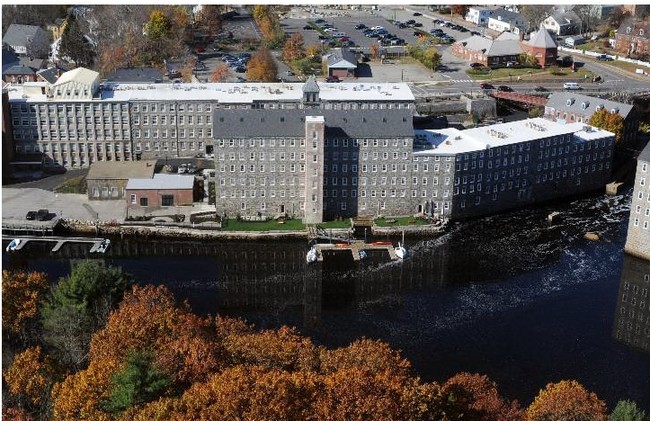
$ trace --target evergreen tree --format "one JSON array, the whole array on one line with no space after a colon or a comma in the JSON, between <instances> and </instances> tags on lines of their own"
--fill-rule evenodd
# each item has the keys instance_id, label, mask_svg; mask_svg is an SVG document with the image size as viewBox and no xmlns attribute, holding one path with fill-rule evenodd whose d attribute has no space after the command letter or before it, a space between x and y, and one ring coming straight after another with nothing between
<instances>
[{"instance_id":1,"label":"evergreen tree","mask_svg":"<svg viewBox=\"0 0 650 421\"><path fill-rule=\"evenodd\" d=\"M650 417L647 417L644 411L639 408L638 407L635 402L626 400L620 400L617 404L611 414L610 419L612 421L649 421Z\"/></svg>"},{"instance_id":2,"label":"evergreen tree","mask_svg":"<svg viewBox=\"0 0 650 421\"><path fill-rule=\"evenodd\" d=\"M67 23L61 37L59 49L59 55L61 58L66 57L73 61L77 67L92 67L95 55L94 47L84 34L84 32L74 14L70 13L67 18Z\"/></svg>"}]
</instances>

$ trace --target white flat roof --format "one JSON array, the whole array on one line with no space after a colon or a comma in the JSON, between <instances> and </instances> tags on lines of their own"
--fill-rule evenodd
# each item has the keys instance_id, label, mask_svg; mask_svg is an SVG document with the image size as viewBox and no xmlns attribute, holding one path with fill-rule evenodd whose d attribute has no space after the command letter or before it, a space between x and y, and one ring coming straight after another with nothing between
<instances>
[{"instance_id":1,"label":"white flat roof","mask_svg":"<svg viewBox=\"0 0 650 421\"><path fill-rule=\"evenodd\" d=\"M190 101L194 100L211 101L217 100L223 103L251 103L255 101L276 101L297 102L301 100L303 95L302 88L305 83L191 83L169 84L129 84L109 83L105 85L100 99L107 101L132 101L181 100ZM321 99L327 101L415 101L414 96L407 84L403 83L318 83L320 90L319 94ZM30 93L19 86L11 86L9 93L10 100L47 101L46 96L39 93ZM61 103L66 100L56 100Z\"/></svg>"},{"instance_id":2,"label":"white flat roof","mask_svg":"<svg viewBox=\"0 0 650 421\"><path fill-rule=\"evenodd\" d=\"M194 184L194 176L188 175L160 174L154 174L153 178L139 178L129 179L127 183L126 190L161 190L192 189Z\"/></svg>"},{"instance_id":3,"label":"white flat roof","mask_svg":"<svg viewBox=\"0 0 650 421\"><path fill-rule=\"evenodd\" d=\"M584 140L593 140L613 136L613 133L580 123L563 124L541 118L529 119L497 124L465 130L450 128L438 130L415 130L415 137L425 141L434 147L433 148L415 152L414 156L439 155L452 155L482 150L492 147L496 147L567 134L573 134L577 137ZM590 131L585 131L583 127L590 127Z\"/></svg>"}]
</instances>

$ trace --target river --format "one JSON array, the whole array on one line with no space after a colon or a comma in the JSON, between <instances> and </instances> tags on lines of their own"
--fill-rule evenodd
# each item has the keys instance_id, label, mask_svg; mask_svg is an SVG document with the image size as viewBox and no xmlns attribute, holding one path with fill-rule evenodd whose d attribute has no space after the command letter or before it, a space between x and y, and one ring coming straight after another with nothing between
<instances>
[{"instance_id":1,"label":"river","mask_svg":"<svg viewBox=\"0 0 650 421\"><path fill-rule=\"evenodd\" d=\"M629 345L634 339L615 340L619 314L620 286L629 278L641 272L650 274L650 263L624 255L623 250L629 214L630 190L616 196L588 196L568 202L541 206L453 224L441 237L430 239L406 239L410 255L404 262L390 262L383 253L371 253L368 259L356 263L346 256L331 259L323 265L307 266L305 259L306 245L301 242L255 243L250 242L204 243L117 241L101 262L122 267L142 283L166 284L181 299L187 299L195 312L241 316L260 327L273 328L289 323L324 346L343 346L362 336L384 340L404 353L424 381L442 380L460 371L485 373L497 384L504 395L528 405L543 386L564 379L575 379L607 401L610 410L619 399L631 399L650 411L650 346ZM53 280L70 272L70 260L85 258L85 251L77 249L51 254L47 245L30 244L18 253L3 256L3 266L46 271ZM549 226L546 217L551 211L561 211L562 221ZM587 230L599 233L600 241L592 242L582 237ZM643 328L636 339L650 343Z\"/></svg>"}]
</instances>

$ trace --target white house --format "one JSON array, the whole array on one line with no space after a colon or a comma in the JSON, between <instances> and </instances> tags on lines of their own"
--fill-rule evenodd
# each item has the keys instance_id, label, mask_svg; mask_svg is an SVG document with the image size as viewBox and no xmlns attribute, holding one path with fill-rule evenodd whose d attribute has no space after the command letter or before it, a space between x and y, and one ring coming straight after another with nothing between
<instances>
[{"instance_id":1,"label":"white house","mask_svg":"<svg viewBox=\"0 0 650 421\"><path fill-rule=\"evenodd\" d=\"M493 11L492 15L488 18L488 28L500 32L508 31L518 35L525 33L527 25L525 19L521 14L513 12L500 8Z\"/></svg>"},{"instance_id":2,"label":"white house","mask_svg":"<svg viewBox=\"0 0 650 421\"><path fill-rule=\"evenodd\" d=\"M473 23L480 26L487 26L489 18L492 14L494 10L494 7L476 6L471 6L465 16L465 20Z\"/></svg>"},{"instance_id":3,"label":"white house","mask_svg":"<svg viewBox=\"0 0 650 421\"><path fill-rule=\"evenodd\" d=\"M566 35L577 34L581 32L581 26L582 22L575 12L571 10L567 11L559 11L554 13L543 21L542 25L549 31L553 32L557 35L562 36Z\"/></svg>"}]
</instances>

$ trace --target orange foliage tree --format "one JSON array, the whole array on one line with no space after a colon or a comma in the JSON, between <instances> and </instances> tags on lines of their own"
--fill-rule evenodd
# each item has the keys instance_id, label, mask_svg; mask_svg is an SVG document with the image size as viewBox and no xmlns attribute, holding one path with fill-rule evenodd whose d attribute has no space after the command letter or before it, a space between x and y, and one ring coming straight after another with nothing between
<instances>
[{"instance_id":1,"label":"orange foliage tree","mask_svg":"<svg viewBox=\"0 0 650 421\"><path fill-rule=\"evenodd\" d=\"M53 362L50 358L43 354L42 349L38 346L29 348L16 355L9 369L4 372L4 377L10 396L9 401L26 410L33 411L46 407L49 400L50 391L55 380L55 372Z\"/></svg>"},{"instance_id":2,"label":"orange foliage tree","mask_svg":"<svg viewBox=\"0 0 650 421\"><path fill-rule=\"evenodd\" d=\"M289 37L285 43L283 51L283 56L284 60L288 62L299 59L305 57L304 43L304 39L301 33L294 33Z\"/></svg>"},{"instance_id":3,"label":"orange foliage tree","mask_svg":"<svg viewBox=\"0 0 650 421\"><path fill-rule=\"evenodd\" d=\"M131 293L126 294L118 309L111 314L105 327L93 335L90 347L90 363L87 369L70 376L54 390L54 414L63 419L95 419L107 416L101 406L110 396L112 387L111 380L122 367L132 351L139 350L152 352L155 366L172 379L172 389L182 389L193 383L203 381L223 366L222 349L216 339L217 335L209 318L202 318L192 314L187 306L177 306L171 293L163 286L148 286L141 288L136 286Z\"/></svg>"},{"instance_id":4,"label":"orange foliage tree","mask_svg":"<svg viewBox=\"0 0 650 421\"><path fill-rule=\"evenodd\" d=\"M596 394L588 391L578 382L574 380L564 380L557 383L549 383L537 396L532 404L528 407L526 415L527 421L581 421L585 420L594 421L603 421L607 420L606 406L604 402L598 398Z\"/></svg>"},{"instance_id":5,"label":"orange foliage tree","mask_svg":"<svg viewBox=\"0 0 650 421\"><path fill-rule=\"evenodd\" d=\"M445 413L452 419L458 419L482 421L517 421L522 419L523 413L516 401L509 403L500 396L496 384L489 380L487 376L467 373L459 373L446 381L441 387L440 394L442 398Z\"/></svg>"},{"instance_id":6,"label":"orange foliage tree","mask_svg":"<svg viewBox=\"0 0 650 421\"><path fill-rule=\"evenodd\" d=\"M33 333L34 325L38 315L39 307L45 298L49 285L46 274L38 272L29 272L31 273L3 271L2 276L2 327L12 334L18 335L24 340Z\"/></svg>"},{"instance_id":7,"label":"orange foliage tree","mask_svg":"<svg viewBox=\"0 0 650 421\"><path fill-rule=\"evenodd\" d=\"M224 82L227 80L229 73L229 69L227 65L220 65L215 67L211 74L210 78L211 82Z\"/></svg>"},{"instance_id":8,"label":"orange foliage tree","mask_svg":"<svg viewBox=\"0 0 650 421\"><path fill-rule=\"evenodd\" d=\"M248 64L247 73L246 73L248 81L265 82L273 82L277 80L277 66L273 58L267 49L261 49L252 56Z\"/></svg>"}]
</instances>

